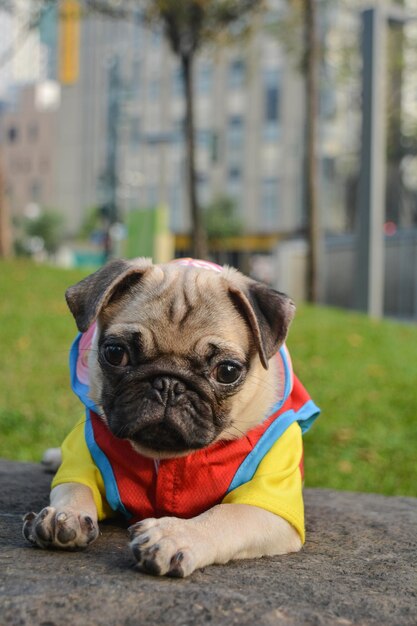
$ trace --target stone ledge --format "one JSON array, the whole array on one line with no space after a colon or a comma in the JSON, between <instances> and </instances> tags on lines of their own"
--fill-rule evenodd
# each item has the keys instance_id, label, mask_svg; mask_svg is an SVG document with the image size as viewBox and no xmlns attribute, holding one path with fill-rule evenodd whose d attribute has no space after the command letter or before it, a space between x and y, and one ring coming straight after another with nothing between
<instances>
[{"instance_id":1,"label":"stone ledge","mask_svg":"<svg viewBox=\"0 0 417 626\"><path fill-rule=\"evenodd\" d=\"M29 510L38 510L47 503L50 478L39 465L0 461L0 625L26 626L101 625L105 626L168 625L194 626L208 623L218 626L235 624L264 626L343 625L414 626L417 622L417 499L308 489L305 493L307 526L307 544L301 552L294 555L239 562L205 568L182 580L149 577L135 571L127 548L124 528L103 523L101 538L85 552L68 553L43 551L29 546L21 536L21 516Z\"/></svg>"}]
</instances>

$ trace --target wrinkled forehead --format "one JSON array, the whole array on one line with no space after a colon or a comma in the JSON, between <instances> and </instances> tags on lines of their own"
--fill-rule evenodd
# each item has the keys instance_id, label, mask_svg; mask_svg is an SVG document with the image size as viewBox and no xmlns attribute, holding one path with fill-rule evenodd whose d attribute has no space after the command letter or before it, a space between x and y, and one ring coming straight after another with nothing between
<instances>
[{"instance_id":1,"label":"wrinkled forehead","mask_svg":"<svg viewBox=\"0 0 417 626\"><path fill-rule=\"evenodd\" d=\"M141 332L156 342L162 350L182 350L186 352L203 346L205 340L237 344L245 351L249 349L249 334L244 320L234 305L228 293L228 285L223 273L191 266L174 265L153 266L138 284L131 289L128 295L110 305L104 312L104 321L115 333Z\"/></svg>"}]
</instances>

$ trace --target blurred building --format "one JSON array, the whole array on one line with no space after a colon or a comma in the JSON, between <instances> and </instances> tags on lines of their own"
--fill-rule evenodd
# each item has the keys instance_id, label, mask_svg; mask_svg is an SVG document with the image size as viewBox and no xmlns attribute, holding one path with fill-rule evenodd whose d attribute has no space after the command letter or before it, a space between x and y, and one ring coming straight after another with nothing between
<instances>
[{"instance_id":1,"label":"blurred building","mask_svg":"<svg viewBox=\"0 0 417 626\"><path fill-rule=\"evenodd\" d=\"M57 191L56 187L57 173L57 132L59 121L59 92L55 83L44 82L22 88L16 105L10 110L6 110L2 116L1 123L3 143L3 171L9 203L13 215L18 218L42 208L56 208ZM35 204L39 209L34 209Z\"/></svg>"},{"instance_id":2,"label":"blurred building","mask_svg":"<svg viewBox=\"0 0 417 626\"><path fill-rule=\"evenodd\" d=\"M252 233L286 232L299 228L301 224L301 147L303 137L302 86L299 77L291 69L277 43L259 33L252 38L244 48L223 48L199 59L195 74L196 146L198 193L200 203L205 206L217 196L228 196L234 199L246 231ZM141 205L151 205L159 201L166 202L171 208L171 225L175 232L186 232L189 226L184 185L178 183L185 180L185 157L183 137L184 105L182 78L178 64L170 55L163 39L156 34L150 36L142 30L142 36L147 43L139 47L134 61L135 73L130 79L140 97L126 104L127 119L123 137L123 157L126 176L124 191L127 207L131 207L139 200Z\"/></svg>"},{"instance_id":3,"label":"blurred building","mask_svg":"<svg viewBox=\"0 0 417 626\"><path fill-rule=\"evenodd\" d=\"M1 121L4 153L7 164L9 198L13 213L22 213L24 206L34 201L64 212L69 234L77 231L89 209L115 202L120 217L132 209L165 203L169 206L171 227L178 234L189 230L187 199L185 191L184 99L179 65L160 32L146 27L137 14L130 22L117 21L91 14L80 20L73 50L63 59L59 44L63 26L53 6L42 16L37 34L38 47L31 82L39 81L36 58L41 57L42 81L60 80L59 106L48 112L37 110L35 91L22 91L13 108ZM271 0L269 17L260 20L255 34L240 46L213 48L200 57L195 69L195 92L198 194L200 203L205 206L218 196L233 197L245 231L252 234L291 233L299 231L304 224L302 179L303 135L304 131L302 78L296 68L297 60L286 53L277 36L265 23L276 21L282 2ZM325 78L322 96L321 159L325 206L331 207L325 222L335 230L345 229L345 181L355 174L355 153L359 139L358 103L335 94L332 64L323 68ZM31 162L31 145L25 141L27 124L35 125L35 115L42 138L42 147L36 159L47 150L50 167L38 181L26 173L24 181L16 173L16 154L25 153ZM351 37L355 44L358 33L357 12L331 9L326 16L326 38L344 20L352 20ZM71 75L71 80L63 78L63 63ZM339 41L334 40L333 53L338 54ZM14 21L21 19L20 7Z\"/></svg>"}]
</instances>

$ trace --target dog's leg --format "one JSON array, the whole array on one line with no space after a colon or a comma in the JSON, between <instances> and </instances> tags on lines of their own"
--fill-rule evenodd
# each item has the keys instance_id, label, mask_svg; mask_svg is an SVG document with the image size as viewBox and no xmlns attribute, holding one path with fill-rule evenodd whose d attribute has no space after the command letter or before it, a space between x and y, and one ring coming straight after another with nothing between
<instances>
[{"instance_id":1,"label":"dog's leg","mask_svg":"<svg viewBox=\"0 0 417 626\"><path fill-rule=\"evenodd\" d=\"M136 524L129 529L131 536L130 546L141 570L151 574L184 577L196 569L214 563L225 563L230 560L284 554L297 551L302 547L302 543L298 533L287 521L270 512L255 506L240 504L221 504L194 518L187 520L171 517L156 519L150 518Z\"/></svg>"},{"instance_id":2,"label":"dog's leg","mask_svg":"<svg viewBox=\"0 0 417 626\"><path fill-rule=\"evenodd\" d=\"M97 520L97 511L91 490L87 486L76 483L67 483L56 486L51 492L50 506L46 507L38 514L32 512L24 515L23 534L26 539L42 548L52 548L69 549L84 548L98 537L99 532Z\"/></svg>"}]
</instances>

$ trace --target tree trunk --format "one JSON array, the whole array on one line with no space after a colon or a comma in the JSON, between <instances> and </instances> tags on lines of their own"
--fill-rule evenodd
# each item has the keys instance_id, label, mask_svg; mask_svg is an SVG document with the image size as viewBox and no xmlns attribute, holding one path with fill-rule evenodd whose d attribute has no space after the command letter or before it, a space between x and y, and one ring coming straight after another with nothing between
<instances>
[{"instance_id":1,"label":"tree trunk","mask_svg":"<svg viewBox=\"0 0 417 626\"><path fill-rule=\"evenodd\" d=\"M305 199L307 219L308 241L307 272L307 298L309 302L317 303L319 299L319 261L320 227L317 187L317 131L318 109L318 49L316 19L316 0L304 0L305 72L306 143L305 148Z\"/></svg>"},{"instance_id":2,"label":"tree trunk","mask_svg":"<svg viewBox=\"0 0 417 626\"><path fill-rule=\"evenodd\" d=\"M193 76L193 56L191 54L181 56L185 93L186 110L185 125L186 154L187 168L187 188L191 222L191 253L194 258L206 259L208 254L206 233L203 224L201 211L198 204L195 163L194 128Z\"/></svg>"},{"instance_id":3,"label":"tree trunk","mask_svg":"<svg viewBox=\"0 0 417 626\"><path fill-rule=\"evenodd\" d=\"M12 239L11 234L10 219L7 202L5 191L5 184L1 161L0 162L0 258L6 258L12 255Z\"/></svg>"},{"instance_id":4,"label":"tree trunk","mask_svg":"<svg viewBox=\"0 0 417 626\"><path fill-rule=\"evenodd\" d=\"M402 134L402 113L403 105L402 100L404 76L404 24L399 22L391 24L387 29L388 43L387 60L388 64L387 73L388 84L387 95L387 169L386 192L386 221L392 221L398 226L412 227L412 211L408 210L401 168L401 163L405 153ZM402 8L405 3L396 1Z\"/></svg>"}]
</instances>

